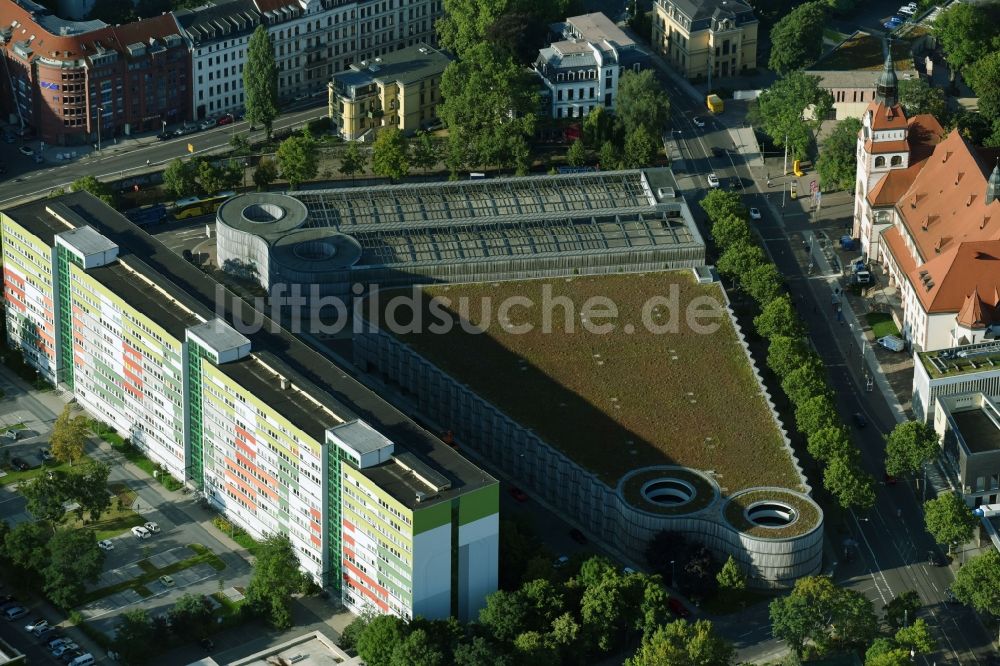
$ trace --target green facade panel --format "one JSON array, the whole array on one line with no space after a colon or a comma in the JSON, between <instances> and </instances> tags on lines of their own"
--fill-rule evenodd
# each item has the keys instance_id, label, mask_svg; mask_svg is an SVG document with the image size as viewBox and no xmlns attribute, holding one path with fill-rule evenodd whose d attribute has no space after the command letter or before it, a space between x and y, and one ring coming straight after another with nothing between
<instances>
[{"instance_id":1,"label":"green facade panel","mask_svg":"<svg viewBox=\"0 0 1000 666\"><path fill-rule=\"evenodd\" d=\"M499 512L499 484L493 484L463 495L458 498L459 506L458 525L466 525Z\"/></svg>"}]
</instances>

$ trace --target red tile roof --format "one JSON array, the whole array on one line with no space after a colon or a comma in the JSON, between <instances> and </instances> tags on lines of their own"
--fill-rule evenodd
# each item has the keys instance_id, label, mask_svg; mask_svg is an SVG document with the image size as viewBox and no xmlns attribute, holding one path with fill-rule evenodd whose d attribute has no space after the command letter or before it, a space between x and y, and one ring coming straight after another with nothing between
<instances>
[{"instance_id":1,"label":"red tile roof","mask_svg":"<svg viewBox=\"0 0 1000 666\"><path fill-rule=\"evenodd\" d=\"M890 171L869 191L867 198L871 206L894 206L913 183L936 144L941 141L945 132L933 115L923 114L909 119L906 140L909 146L909 167Z\"/></svg>"},{"instance_id":2,"label":"red tile roof","mask_svg":"<svg viewBox=\"0 0 1000 666\"><path fill-rule=\"evenodd\" d=\"M88 32L66 36L52 34L35 22L31 14L21 6L9 0L3 0L0 4L0 26L12 28L12 35L7 47L14 43L25 41L34 36L30 45L35 54L58 60L74 60L95 55L94 42L100 42L110 49L109 42L112 28L109 26ZM20 25L14 27L15 22Z\"/></svg>"},{"instance_id":3,"label":"red tile roof","mask_svg":"<svg viewBox=\"0 0 1000 666\"><path fill-rule=\"evenodd\" d=\"M873 154L886 153L891 153L908 152L910 146L908 141L904 139L889 141L881 141L875 142L869 139L865 145L865 150Z\"/></svg>"},{"instance_id":4,"label":"red tile roof","mask_svg":"<svg viewBox=\"0 0 1000 666\"><path fill-rule=\"evenodd\" d=\"M902 107L898 104L890 107L881 102L871 102L866 111L873 111L872 126L873 130L883 130L902 129L907 127L907 120Z\"/></svg>"},{"instance_id":5,"label":"red tile roof","mask_svg":"<svg viewBox=\"0 0 1000 666\"><path fill-rule=\"evenodd\" d=\"M967 301L971 295L975 295L991 309L996 303L997 295L1000 290L1000 240L959 242L954 247L920 266L908 271L908 277L926 312L931 313L961 312L964 316L975 318L977 310L982 316L982 309L975 303L970 305Z\"/></svg>"},{"instance_id":6,"label":"red tile roof","mask_svg":"<svg viewBox=\"0 0 1000 666\"><path fill-rule=\"evenodd\" d=\"M154 38L161 40L172 33L179 36L180 32L172 14L164 14L153 18L144 19L127 24L114 27L113 30L121 47L136 43L149 44L149 39Z\"/></svg>"}]
</instances>

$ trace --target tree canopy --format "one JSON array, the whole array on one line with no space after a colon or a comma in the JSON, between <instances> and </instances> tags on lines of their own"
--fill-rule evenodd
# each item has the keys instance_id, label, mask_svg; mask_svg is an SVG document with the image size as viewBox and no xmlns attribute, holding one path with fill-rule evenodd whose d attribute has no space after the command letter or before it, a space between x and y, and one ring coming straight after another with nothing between
<instances>
[{"instance_id":1,"label":"tree canopy","mask_svg":"<svg viewBox=\"0 0 1000 666\"><path fill-rule=\"evenodd\" d=\"M946 492L938 497L927 501L924 505L925 526L928 532L935 540L939 544L948 546L950 550L952 546L971 540L978 522L975 516L962 499L956 493Z\"/></svg>"},{"instance_id":2,"label":"tree canopy","mask_svg":"<svg viewBox=\"0 0 1000 666\"><path fill-rule=\"evenodd\" d=\"M247 46L247 56L243 72L243 80L245 95L246 118L253 125L260 125L264 127L269 138L272 131L272 125L279 112L278 103L278 70L275 60L273 43L265 26L259 25L251 36Z\"/></svg>"},{"instance_id":3,"label":"tree canopy","mask_svg":"<svg viewBox=\"0 0 1000 666\"><path fill-rule=\"evenodd\" d=\"M626 666L660 666L669 664L671 666L725 666L734 662L735 652L731 645L716 635L711 622L707 620L699 620L691 624L683 620L677 620L659 628L644 639L636 653L625 662Z\"/></svg>"},{"instance_id":4,"label":"tree canopy","mask_svg":"<svg viewBox=\"0 0 1000 666\"><path fill-rule=\"evenodd\" d=\"M779 148L787 144L790 155L798 160L806 158L814 139L814 133L833 108L833 96L819 85L819 77L796 71L787 74L760 94L750 116ZM807 114L812 119L804 119Z\"/></svg>"},{"instance_id":5,"label":"tree canopy","mask_svg":"<svg viewBox=\"0 0 1000 666\"><path fill-rule=\"evenodd\" d=\"M898 82L898 93L899 101L907 115L911 117L920 114L930 114L941 120L945 117L947 109L943 88L932 86L923 78L917 77L910 79L903 79Z\"/></svg>"},{"instance_id":6,"label":"tree canopy","mask_svg":"<svg viewBox=\"0 0 1000 666\"><path fill-rule=\"evenodd\" d=\"M954 3L936 17L933 24L933 32L945 54L946 59L951 66L962 71L985 54L1000 48L996 40L1000 27L997 22L997 16L986 6L972 5L964 3Z\"/></svg>"},{"instance_id":7,"label":"tree canopy","mask_svg":"<svg viewBox=\"0 0 1000 666\"><path fill-rule=\"evenodd\" d=\"M770 33L772 46L768 67L781 75L810 66L817 60L822 52L823 40L823 30L825 26L827 9L823 2L816 1L803 4L796 7L775 24Z\"/></svg>"},{"instance_id":8,"label":"tree canopy","mask_svg":"<svg viewBox=\"0 0 1000 666\"><path fill-rule=\"evenodd\" d=\"M287 535L270 535L259 544L250 582L246 592L247 602L273 626L278 629L290 628L292 619L290 606L292 594L300 592L306 588L308 580L300 570L299 563L291 542Z\"/></svg>"},{"instance_id":9,"label":"tree canopy","mask_svg":"<svg viewBox=\"0 0 1000 666\"><path fill-rule=\"evenodd\" d=\"M924 464L934 459L940 451L939 438L933 427L921 421L908 421L897 424L894 428L885 438L886 443L885 454L885 468L887 473L894 476L917 472L922 468Z\"/></svg>"},{"instance_id":10,"label":"tree canopy","mask_svg":"<svg viewBox=\"0 0 1000 666\"><path fill-rule=\"evenodd\" d=\"M878 624L871 602L856 591L837 587L827 576L813 576L798 579L791 594L771 601L769 609L773 635L785 641L793 652L800 657L807 642L812 642L822 651L833 645L850 646L867 645L874 637Z\"/></svg>"},{"instance_id":11,"label":"tree canopy","mask_svg":"<svg viewBox=\"0 0 1000 666\"><path fill-rule=\"evenodd\" d=\"M93 195L108 205L113 207L115 198L111 186L108 184L100 181L95 177L91 175L87 175L77 179L70 186L72 191L86 191Z\"/></svg>"},{"instance_id":12,"label":"tree canopy","mask_svg":"<svg viewBox=\"0 0 1000 666\"><path fill-rule=\"evenodd\" d=\"M857 450L853 448L849 454L835 455L828 460L824 474L824 487L835 497L842 508L865 510L869 509L874 505L875 499L874 482L871 476L861 469L856 459Z\"/></svg>"},{"instance_id":13,"label":"tree canopy","mask_svg":"<svg viewBox=\"0 0 1000 666\"><path fill-rule=\"evenodd\" d=\"M301 136L291 136L281 142L275 155L283 178L289 182L289 187L294 190L299 184L316 178L318 171L318 157L316 145L312 139Z\"/></svg>"},{"instance_id":14,"label":"tree canopy","mask_svg":"<svg viewBox=\"0 0 1000 666\"><path fill-rule=\"evenodd\" d=\"M56 419L50 437L50 447L52 455L58 460L72 465L83 457L87 433L87 419L81 415L74 416L72 406L67 404Z\"/></svg>"},{"instance_id":15,"label":"tree canopy","mask_svg":"<svg viewBox=\"0 0 1000 666\"><path fill-rule=\"evenodd\" d=\"M981 613L995 617L1000 617L1000 554L995 549L991 548L968 561L959 569L954 582L951 587L953 593L958 600L970 606Z\"/></svg>"},{"instance_id":16,"label":"tree canopy","mask_svg":"<svg viewBox=\"0 0 1000 666\"><path fill-rule=\"evenodd\" d=\"M619 80L615 111L616 122L620 124L625 135L629 135L639 126L645 127L654 138L658 138L662 133L669 119L670 105L668 97L650 69L646 69L639 72L625 71Z\"/></svg>"},{"instance_id":17,"label":"tree canopy","mask_svg":"<svg viewBox=\"0 0 1000 666\"><path fill-rule=\"evenodd\" d=\"M830 191L838 189L849 191L853 189L856 177L857 161L857 142L861 124L860 119L849 117L838 122L831 133L823 140L816 165L823 191Z\"/></svg>"},{"instance_id":18,"label":"tree canopy","mask_svg":"<svg viewBox=\"0 0 1000 666\"><path fill-rule=\"evenodd\" d=\"M193 160L184 160L180 158L176 158L169 163L163 173L164 185L165 189L175 197L180 198L188 197L198 193L198 169L197 162Z\"/></svg>"},{"instance_id":19,"label":"tree canopy","mask_svg":"<svg viewBox=\"0 0 1000 666\"><path fill-rule=\"evenodd\" d=\"M394 181L398 181L409 173L409 147L407 139L397 127L390 127L380 130L373 145L372 170L376 175L387 177Z\"/></svg>"}]
</instances>

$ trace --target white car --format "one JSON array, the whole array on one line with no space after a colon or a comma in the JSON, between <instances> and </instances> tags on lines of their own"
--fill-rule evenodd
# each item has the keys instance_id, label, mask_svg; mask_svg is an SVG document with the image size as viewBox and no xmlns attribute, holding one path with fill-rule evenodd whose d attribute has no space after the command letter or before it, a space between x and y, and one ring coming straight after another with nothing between
<instances>
[{"instance_id":1,"label":"white car","mask_svg":"<svg viewBox=\"0 0 1000 666\"><path fill-rule=\"evenodd\" d=\"M695 116L691 119L694 125L699 128L704 128L706 124L704 119L698 116Z\"/></svg>"},{"instance_id":2,"label":"white car","mask_svg":"<svg viewBox=\"0 0 1000 666\"><path fill-rule=\"evenodd\" d=\"M114 544L109 540L102 540L98 542L99 548L105 551L110 551L114 549Z\"/></svg>"},{"instance_id":3,"label":"white car","mask_svg":"<svg viewBox=\"0 0 1000 666\"><path fill-rule=\"evenodd\" d=\"M908 5L899 8L897 13L907 16L911 16L916 13L916 9Z\"/></svg>"},{"instance_id":4,"label":"white car","mask_svg":"<svg viewBox=\"0 0 1000 666\"><path fill-rule=\"evenodd\" d=\"M710 173L707 178L709 186L712 188L716 188L720 187L720 183L719 179L715 173Z\"/></svg>"},{"instance_id":5,"label":"white car","mask_svg":"<svg viewBox=\"0 0 1000 666\"><path fill-rule=\"evenodd\" d=\"M54 657L61 657L65 653L79 648L79 645L74 642L70 641L68 642L62 643L53 648L51 652Z\"/></svg>"},{"instance_id":6,"label":"white car","mask_svg":"<svg viewBox=\"0 0 1000 666\"><path fill-rule=\"evenodd\" d=\"M756 208L753 207L749 209L749 213L751 220L761 220L762 218L761 212Z\"/></svg>"},{"instance_id":7,"label":"white car","mask_svg":"<svg viewBox=\"0 0 1000 666\"><path fill-rule=\"evenodd\" d=\"M24 629L29 632L33 632L37 629L48 626L47 620L41 618L36 620L32 623L25 625Z\"/></svg>"},{"instance_id":8,"label":"white car","mask_svg":"<svg viewBox=\"0 0 1000 666\"><path fill-rule=\"evenodd\" d=\"M132 534L139 540L150 538L151 534L145 527L140 526L136 526L131 529Z\"/></svg>"},{"instance_id":9,"label":"white car","mask_svg":"<svg viewBox=\"0 0 1000 666\"><path fill-rule=\"evenodd\" d=\"M146 530L153 534L160 532L160 526L155 522L145 522L144 526Z\"/></svg>"},{"instance_id":10,"label":"white car","mask_svg":"<svg viewBox=\"0 0 1000 666\"><path fill-rule=\"evenodd\" d=\"M199 126L200 130L205 130L210 129L216 127L216 120L211 118L202 121Z\"/></svg>"}]
</instances>

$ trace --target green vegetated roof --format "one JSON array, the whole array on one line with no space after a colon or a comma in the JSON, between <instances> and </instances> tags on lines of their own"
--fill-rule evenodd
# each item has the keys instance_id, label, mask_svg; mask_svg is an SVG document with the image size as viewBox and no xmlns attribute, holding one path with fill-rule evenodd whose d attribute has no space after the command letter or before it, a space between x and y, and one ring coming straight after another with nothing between
<instances>
[{"instance_id":1,"label":"green vegetated roof","mask_svg":"<svg viewBox=\"0 0 1000 666\"><path fill-rule=\"evenodd\" d=\"M729 523L741 531L756 537L785 538L801 535L816 527L820 519L820 513L816 505L796 494L775 489L762 489L758 491L750 491L733 498L725 507L725 517ZM790 506L796 513L796 519L786 526L774 527L759 525L749 520L744 511L757 502L776 501Z\"/></svg>"},{"instance_id":2,"label":"green vegetated roof","mask_svg":"<svg viewBox=\"0 0 1000 666\"><path fill-rule=\"evenodd\" d=\"M799 489L802 484L728 316L702 321L720 323L714 334L698 334L685 325L684 309L698 296L724 303L718 284L698 284L688 270L630 275L574 277L543 280L431 286L423 291L424 322L434 322L427 309L431 297L450 298L449 313L459 312L464 298L468 321L483 325L486 334L465 333L456 324L449 333L408 333L399 337L443 370L613 486L629 471L653 465L677 465L712 471L725 493L756 486L775 486ZM642 325L642 309L654 297L669 295L676 292L680 313L677 332L655 334ZM608 297L619 309L612 332L601 335L583 330L580 308L593 296ZM573 305L573 332L564 332L562 307L554 307L552 333L542 331L543 289L551 289L550 301L566 296ZM500 303L512 296L528 297L535 306L511 308L506 325L532 324L533 332L514 335L496 320ZM648 321L662 325L669 321L668 307L648 307ZM481 305L489 300L489 322L484 321ZM381 293L383 311L392 292ZM592 324L613 321L595 319Z\"/></svg>"},{"instance_id":3,"label":"green vegetated roof","mask_svg":"<svg viewBox=\"0 0 1000 666\"><path fill-rule=\"evenodd\" d=\"M885 60L882 38L862 32L857 32L823 57L808 69L814 71L850 71L863 70L878 71L883 68ZM892 40L893 59L897 71L908 71L914 69L911 47L912 43L908 40Z\"/></svg>"},{"instance_id":4,"label":"green vegetated roof","mask_svg":"<svg viewBox=\"0 0 1000 666\"><path fill-rule=\"evenodd\" d=\"M941 353L944 349L918 353L924 367L932 378L950 377L979 372L996 371L1000 366L1000 352L989 354L978 354L972 357L943 357Z\"/></svg>"}]
</instances>

